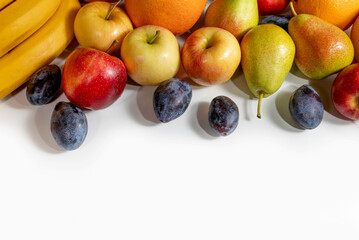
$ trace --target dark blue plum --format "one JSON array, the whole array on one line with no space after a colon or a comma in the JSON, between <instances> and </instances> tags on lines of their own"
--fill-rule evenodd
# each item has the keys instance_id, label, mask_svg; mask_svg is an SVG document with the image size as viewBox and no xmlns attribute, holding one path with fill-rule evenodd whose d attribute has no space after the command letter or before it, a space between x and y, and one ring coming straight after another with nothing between
<instances>
[{"instance_id":1,"label":"dark blue plum","mask_svg":"<svg viewBox=\"0 0 359 240\"><path fill-rule=\"evenodd\" d=\"M43 105L48 103L52 101L56 96L61 86L61 71L59 67L55 65L46 65L38 70L33 74L29 78L27 87L26 96L29 102L34 105Z\"/></svg>"},{"instance_id":2,"label":"dark blue plum","mask_svg":"<svg viewBox=\"0 0 359 240\"><path fill-rule=\"evenodd\" d=\"M51 121L51 131L54 138L58 145L66 150L74 150L81 146L87 134L88 128L87 120L86 116L82 110L74 104L70 103L62 102L58 102L52 114Z\"/></svg>"},{"instance_id":3,"label":"dark blue plum","mask_svg":"<svg viewBox=\"0 0 359 240\"><path fill-rule=\"evenodd\" d=\"M239 119L239 111L237 105L229 98L225 96L218 96L211 101L208 114L208 118L209 124L214 131L218 134L222 136L226 136L230 134L237 128Z\"/></svg>"},{"instance_id":4,"label":"dark blue plum","mask_svg":"<svg viewBox=\"0 0 359 240\"><path fill-rule=\"evenodd\" d=\"M191 101L192 95L192 89L190 85L186 82L180 79L174 78L166 81L159 85L155 91L153 97L153 105L156 116L161 122L165 123L173 120L181 116L185 112L189 105Z\"/></svg>"},{"instance_id":5,"label":"dark blue plum","mask_svg":"<svg viewBox=\"0 0 359 240\"><path fill-rule=\"evenodd\" d=\"M303 85L294 92L290 99L289 106L289 110L291 115L293 119L301 128L306 129L313 129L317 127L321 122L323 118L324 109L322 101L319 95L311 86L307 85Z\"/></svg>"},{"instance_id":6,"label":"dark blue plum","mask_svg":"<svg viewBox=\"0 0 359 240\"><path fill-rule=\"evenodd\" d=\"M288 32L288 28L289 20L287 17L281 16L270 15L260 20L259 25L264 24L274 24L282 28L286 31Z\"/></svg>"}]
</instances>

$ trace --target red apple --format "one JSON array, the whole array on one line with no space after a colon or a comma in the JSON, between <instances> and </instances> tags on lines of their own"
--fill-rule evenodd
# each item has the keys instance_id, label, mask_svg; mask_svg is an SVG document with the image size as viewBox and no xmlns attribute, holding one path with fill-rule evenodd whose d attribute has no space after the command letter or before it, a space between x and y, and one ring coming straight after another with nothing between
<instances>
[{"instance_id":1,"label":"red apple","mask_svg":"<svg viewBox=\"0 0 359 240\"><path fill-rule=\"evenodd\" d=\"M290 0L257 0L258 5L259 15L263 16L264 15L276 14L284 10L287 5L289 4Z\"/></svg>"},{"instance_id":2,"label":"red apple","mask_svg":"<svg viewBox=\"0 0 359 240\"><path fill-rule=\"evenodd\" d=\"M127 79L127 71L122 61L118 58L101 51L90 48L78 48L70 54L65 63L63 70L62 82L64 93L70 101L79 106L94 110L106 108L116 101L122 93L125 87Z\"/></svg>"},{"instance_id":3,"label":"red apple","mask_svg":"<svg viewBox=\"0 0 359 240\"><path fill-rule=\"evenodd\" d=\"M351 65L347 67L338 74L332 85L331 94L333 103L338 112L344 116L352 120L359 120L359 63Z\"/></svg>"}]
</instances>

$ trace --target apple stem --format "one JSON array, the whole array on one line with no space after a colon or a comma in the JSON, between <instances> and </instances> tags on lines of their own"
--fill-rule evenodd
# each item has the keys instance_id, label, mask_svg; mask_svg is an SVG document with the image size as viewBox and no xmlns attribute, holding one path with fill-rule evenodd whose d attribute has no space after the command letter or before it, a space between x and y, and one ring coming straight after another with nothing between
<instances>
[{"instance_id":1,"label":"apple stem","mask_svg":"<svg viewBox=\"0 0 359 240\"><path fill-rule=\"evenodd\" d=\"M148 43L151 44L154 42L159 35L160 34L160 30L157 30L155 35L154 36Z\"/></svg>"},{"instance_id":2,"label":"apple stem","mask_svg":"<svg viewBox=\"0 0 359 240\"><path fill-rule=\"evenodd\" d=\"M110 49L114 47L114 45L115 45L120 42L116 39L115 39L110 46L105 52L107 53L111 50Z\"/></svg>"},{"instance_id":3,"label":"apple stem","mask_svg":"<svg viewBox=\"0 0 359 240\"><path fill-rule=\"evenodd\" d=\"M260 120L261 118L261 104L264 93L262 92L260 92L259 97L257 109L257 116Z\"/></svg>"},{"instance_id":4,"label":"apple stem","mask_svg":"<svg viewBox=\"0 0 359 240\"><path fill-rule=\"evenodd\" d=\"M113 5L109 12L107 14L105 18L105 20L109 20L110 17L115 8L119 5L122 0L120 0L114 5Z\"/></svg>"},{"instance_id":5,"label":"apple stem","mask_svg":"<svg viewBox=\"0 0 359 240\"><path fill-rule=\"evenodd\" d=\"M294 16L297 16L297 14L294 8L293 3L292 1L289 3L291 11Z\"/></svg>"}]
</instances>

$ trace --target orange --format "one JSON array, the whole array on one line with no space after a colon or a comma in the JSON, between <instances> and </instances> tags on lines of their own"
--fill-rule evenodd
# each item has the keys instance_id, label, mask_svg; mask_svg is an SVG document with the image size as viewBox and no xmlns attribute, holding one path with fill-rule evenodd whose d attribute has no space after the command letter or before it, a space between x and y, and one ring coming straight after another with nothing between
<instances>
[{"instance_id":1,"label":"orange","mask_svg":"<svg viewBox=\"0 0 359 240\"><path fill-rule=\"evenodd\" d=\"M125 5L126 11L135 26L137 27L145 25L155 25L160 26L166 28L176 35L182 34L189 30L197 21L200 17L206 5L207 0L125 0Z\"/></svg>"},{"instance_id":2,"label":"orange","mask_svg":"<svg viewBox=\"0 0 359 240\"><path fill-rule=\"evenodd\" d=\"M359 14L359 0L292 0L295 9L298 14L302 13L311 14L321 18L326 21L334 25L335 25L343 30L349 28Z\"/></svg>"},{"instance_id":3,"label":"orange","mask_svg":"<svg viewBox=\"0 0 359 240\"><path fill-rule=\"evenodd\" d=\"M350 37L351 37L352 42L354 46L355 54L355 58L358 63L359 61L359 16L354 23L352 28Z\"/></svg>"}]
</instances>

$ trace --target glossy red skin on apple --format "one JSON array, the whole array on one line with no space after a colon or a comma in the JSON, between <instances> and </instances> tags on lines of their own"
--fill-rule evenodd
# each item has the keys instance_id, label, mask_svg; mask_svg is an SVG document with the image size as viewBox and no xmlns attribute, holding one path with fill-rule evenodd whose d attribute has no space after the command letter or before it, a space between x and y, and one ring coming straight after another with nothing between
<instances>
[{"instance_id":1,"label":"glossy red skin on apple","mask_svg":"<svg viewBox=\"0 0 359 240\"><path fill-rule=\"evenodd\" d=\"M332 85L331 94L333 103L338 112L344 116L352 120L359 120L359 63L355 64L352 64L340 72L334 81Z\"/></svg>"},{"instance_id":2,"label":"glossy red skin on apple","mask_svg":"<svg viewBox=\"0 0 359 240\"><path fill-rule=\"evenodd\" d=\"M266 15L275 14L280 12L284 10L287 5L289 4L290 0L257 0L258 6L259 15L263 16Z\"/></svg>"},{"instance_id":3,"label":"glossy red skin on apple","mask_svg":"<svg viewBox=\"0 0 359 240\"><path fill-rule=\"evenodd\" d=\"M63 89L65 94L70 101L79 106L94 110L102 109L107 107L114 103L121 95L126 85L127 77L127 72L123 63L120 59L103 52L90 48L79 48L72 52L66 61L64 66L62 80Z\"/></svg>"}]
</instances>

